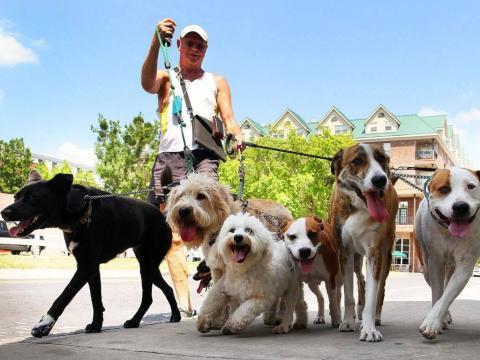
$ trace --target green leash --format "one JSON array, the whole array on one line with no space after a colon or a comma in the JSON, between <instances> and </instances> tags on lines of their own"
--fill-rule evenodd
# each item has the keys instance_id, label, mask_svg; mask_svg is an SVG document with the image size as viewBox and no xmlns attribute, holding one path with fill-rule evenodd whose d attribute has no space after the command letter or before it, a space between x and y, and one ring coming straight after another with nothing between
<instances>
[{"instance_id":1,"label":"green leash","mask_svg":"<svg viewBox=\"0 0 480 360\"><path fill-rule=\"evenodd\" d=\"M171 71L172 71L168 53L168 47L165 45L157 26L156 31L157 37L160 44L160 47L164 61L164 65L168 75L169 79L170 87L170 91L173 97L173 113L177 118L180 128L183 142L184 146L184 152L186 164L187 172L189 174L194 173L194 157L191 149L187 146L184 133L184 128L186 125L182 117L182 98L175 94L175 87L173 83L172 78Z\"/></svg>"}]
</instances>

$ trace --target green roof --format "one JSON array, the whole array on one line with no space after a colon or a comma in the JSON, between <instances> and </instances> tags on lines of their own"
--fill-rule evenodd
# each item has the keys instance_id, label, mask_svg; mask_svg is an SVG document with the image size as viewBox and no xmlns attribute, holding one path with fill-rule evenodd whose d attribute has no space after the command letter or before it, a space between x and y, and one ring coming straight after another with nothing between
<instances>
[{"instance_id":1,"label":"green roof","mask_svg":"<svg viewBox=\"0 0 480 360\"><path fill-rule=\"evenodd\" d=\"M288 108L285 110L288 111L293 114L296 119L307 129L310 131L315 131L313 127L313 129L308 125L306 121L304 121L302 117L299 114Z\"/></svg>"},{"instance_id":2,"label":"green roof","mask_svg":"<svg viewBox=\"0 0 480 360\"><path fill-rule=\"evenodd\" d=\"M447 121L447 115L439 115L435 116L422 116L422 117L432 128L437 129L444 128Z\"/></svg>"},{"instance_id":3,"label":"green roof","mask_svg":"<svg viewBox=\"0 0 480 360\"><path fill-rule=\"evenodd\" d=\"M244 121L241 126L243 126L243 123L248 122L261 134L265 136L268 135L268 129L264 126L250 118L246 117Z\"/></svg>"}]
</instances>

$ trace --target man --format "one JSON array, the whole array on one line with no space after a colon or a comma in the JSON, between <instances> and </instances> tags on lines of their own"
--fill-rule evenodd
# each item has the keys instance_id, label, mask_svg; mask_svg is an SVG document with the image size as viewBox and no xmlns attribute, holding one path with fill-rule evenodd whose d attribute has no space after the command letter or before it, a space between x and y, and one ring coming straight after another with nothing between
<instances>
[{"instance_id":1,"label":"man","mask_svg":"<svg viewBox=\"0 0 480 360\"><path fill-rule=\"evenodd\" d=\"M193 140L192 126L178 76L172 71L170 75L175 88L175 94L182 96L182 119L185 124L183 131L185 144L183 140L179 121L173 113L173 97L171 93L169 75L166 70L157 70L160 44L155 31L147 56L143 65L141 79L144 90L153 94L157 94L158 102L158 111L161 122L160 147L158 156L153 167L150 186L155 188L155 194L149 194L148 200L163 210L165 206L165 201L161 188L161 174L167 166L172 174L173 182L178 182L186 176L187 172L184 150L185 145L193 151L195 172L204 172L217 179L219 160L213 153L198 146ZM234 135L238 149L241 149L242 138L240 129L234 119L229 85L223 77L202 70L202 64L208 45L208 36L205 30L197 25L189 25L183 29L177 42L179 53L179 66L192 106L194 114L200 115L208 119L219 113L227 133ZM191 307L188 285L188 270L181 239L178 234L174 234L172 247L167 256L167 261L179 302L188 317L195 314ZM162 39L172 39L177 24L171 19L167 18L159 22L157 26Z\"/></svg>"}]
</instances>

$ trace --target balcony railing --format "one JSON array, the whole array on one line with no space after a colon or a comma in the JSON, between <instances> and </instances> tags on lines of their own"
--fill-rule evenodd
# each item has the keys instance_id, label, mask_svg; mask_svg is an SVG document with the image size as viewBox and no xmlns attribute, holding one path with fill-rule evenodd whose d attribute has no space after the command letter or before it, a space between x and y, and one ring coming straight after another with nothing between
<instances>
[{"instance_id":1,"label":"balcony railing","mask_svg":"<svg viewBox=\"0 0 480 360\"><path fill-rule=\"evenodd\" d=\"M416 158L416 160L435 160L437 157L437 153L432 149L430 150L416 150L415 154Z\"/></svg>"}]
</instances>

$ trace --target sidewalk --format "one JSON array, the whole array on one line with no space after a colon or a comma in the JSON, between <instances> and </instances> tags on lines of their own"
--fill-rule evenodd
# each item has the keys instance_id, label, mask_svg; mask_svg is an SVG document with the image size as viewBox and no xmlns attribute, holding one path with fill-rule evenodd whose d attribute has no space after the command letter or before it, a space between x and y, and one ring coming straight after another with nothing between
<instances>
[{"instance_id":1,"label":"sidewalk","mask_svg":"<svg viewBox=\"0 0 480 360\"><path fill-rule=\"evenodd\" d=\"M143 360L148 359L341 359L436 359L477 359L480 352L480 301L457 300L451 308L454 321L447 333L434 341L425 341L416 328L431 305L427 302L386 302L384 309L384 326L380 327L385 340L380 343L365 343L358 340L359 332L351 333L340 333L326 325L312 325L313 313L309 313L310 323L308 329L294 331L286 335L271 335L271 328L265 327L259 319L242 334L233 336L222 336L218 331L207 334L201 334L196 331L195 320L187 320L175 324L163 323L144 325L137 329L109 328L98 334L88 334L80 333L50 336L41 339L29 338L21 342L0 346L0 358L11 360L46 359L50 360L65 359L127 359Z\"/></svg>"}]
</instances>

